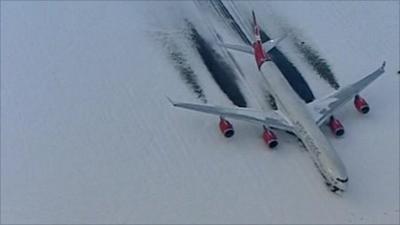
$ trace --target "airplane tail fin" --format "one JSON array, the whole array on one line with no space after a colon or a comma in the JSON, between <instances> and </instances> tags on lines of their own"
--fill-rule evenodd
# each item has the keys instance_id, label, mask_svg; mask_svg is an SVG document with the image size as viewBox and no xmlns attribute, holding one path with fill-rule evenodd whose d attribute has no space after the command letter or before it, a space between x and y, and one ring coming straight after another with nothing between
<instances>
[{"instance_id":1,"label":"airplane tail fin","mask_svg":"<svg viewBox=\"0 0 400 225\"><path fill-rule=\"evenodd\" d=\"M253 22L253 26L255 39L261 41L260 28L258 24L257 23L255 13L256 12L252 11Z\"/></svg>"},{"instance_id":2,"label":"airplane tail fin","mask_svg":"<svg viewBox=\"0 0 400 225\"><path fill-rule=\"evenodd\" d=\"M264 48L266 53L268 52L278 45L279 43L280 42L287 37L287 34L284 34L284 35L276 39L272 39L262 44ZM253 23L254 29L254 33L256 40L261 40L261 29L258 24L256 18L254 10L252 10Z\"/></svg>"}]
</instances>

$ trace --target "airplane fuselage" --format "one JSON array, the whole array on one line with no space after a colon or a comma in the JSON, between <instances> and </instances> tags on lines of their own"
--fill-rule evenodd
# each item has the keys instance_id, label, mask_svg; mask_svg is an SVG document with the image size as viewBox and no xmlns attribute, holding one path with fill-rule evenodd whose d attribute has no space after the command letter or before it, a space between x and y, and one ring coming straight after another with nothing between
<instances>
[{"instance_id":1,"label":"airplane fuselage","mask_svg":"<svg viewBox=\"0 0 400 225\"><path fill-rule=\"evenodd\" d=\"M302 142L310 154L312 159L328 186L331 186L333 191L345 189L347 180L348 180L346 170L341 160L334 149L332 145L316 123L305 103L295 92L275 64L271 61L267 60L259 65L260 73L270 92L276 100L279 109L283 114L292 124L294 128L295 134Z\"/></svg>"},{"instance_id":2,"label":"airplane fuselage","mask_svg":"<svg viewBox=\"0 0 400 225\"><path fill-rule=\"evenodd\" d=\"M168 98L173 106L216 115L220 116L220 121L219 128L225 137L230 137L234 134L233 127L224 117L252 122L258 125L262 124L264 129L263 138L270 148L274 148L277 145L276 136L269 128L274 128L286 131L297 136L309 153L315 165L327 184L333 192L345 190L348 180L347 172L340 158L330 142L320 129L320 125L324 123L329 117L329 125L332 131L336 136L340 136L344 131L343 127L339 121L333 117L332 112L354 97L354 104L356 109L363 114L368 113L369 107L365 100L358 95L360 91L384 73L385 61L377 70L355 83L347 86L318 101L307 104L300 98L277 67L268 52L275 47L284 37L267 41L268 42L262 43L260 32L260 28L257 23L254 11L253 10L254 40L251 50L248 46L224 45L228 48L247 53L253 54L263 82L261 82L267 86L268 92L272 95L279 110L272 112L264 112L251 109L246 109L241 107L229 108L204 104L195 104L174 102Z\"/></svg>"}]
</instances>

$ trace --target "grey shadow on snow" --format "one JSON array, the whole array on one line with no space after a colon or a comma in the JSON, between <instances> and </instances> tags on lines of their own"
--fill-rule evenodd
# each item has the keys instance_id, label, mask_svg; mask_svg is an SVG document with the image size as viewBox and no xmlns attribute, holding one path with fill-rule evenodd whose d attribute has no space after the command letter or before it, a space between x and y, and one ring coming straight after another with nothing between
<instances>
[{"instance_id":1,"label":"grey shadow on snow","mask_svg":"<svg viewBox=\"0 0 400 225\"><path fill-rule=\"evenodd\" d=\"M198 52L204 64L210 73L217 84L220 88L235 105L241 107L246 107L247 104L243 95L240 90L239 86L236 82L235 72L232 68L217 51L213 49L212 45L202 36L191 22L187 20L185 20L189 33L190 38L195 48Z\"/></svg>"}]
</instances>

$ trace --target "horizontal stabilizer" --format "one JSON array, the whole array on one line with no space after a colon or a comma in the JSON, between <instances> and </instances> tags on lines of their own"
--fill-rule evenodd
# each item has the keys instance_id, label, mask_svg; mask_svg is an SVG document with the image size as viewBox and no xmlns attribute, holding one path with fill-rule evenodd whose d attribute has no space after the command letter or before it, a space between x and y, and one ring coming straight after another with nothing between
<instances>
[{"instance_id":1,"label":"horizontal stabilizer","mask_svg":"<svg viewBox=\"0 0 400 225\"><path fill-rule=\"evenodd\" d=\"M221 43L220 45L223 46L228 49L237 51L250 54L253 55L253 50L251 46L246 45L230 44Z\"/></svg>"},{"instance_id":2,"label":"horizontal stabilizer","mask_svg":"<svg viewBox=\"0 0 400 225\"><path fill-rule=\"evenodd\" d=\"M263 44L263 46L265 50L265 52L268 52L274 48L283 40L288 36L286 34L284 35L283 36L276 39L273 39L268 41Z\"/></svg>"},{"instance_id":3,"label":"horizontal stabilizer","mask_svg":"<svg viewBox=\"0 0 400 225\"><path fill-rule=\"evenodd\" d=\"M254 52L252 47L247 45L231 44L223 43L218 44L228 49L237 51L254 55ZM263 46L266 53L267 53L278 45L281 41L285 39L287 35L283 35L285 36L279 37L280 38L270 40L264 43Z\"/></svg>"}]
</instances>

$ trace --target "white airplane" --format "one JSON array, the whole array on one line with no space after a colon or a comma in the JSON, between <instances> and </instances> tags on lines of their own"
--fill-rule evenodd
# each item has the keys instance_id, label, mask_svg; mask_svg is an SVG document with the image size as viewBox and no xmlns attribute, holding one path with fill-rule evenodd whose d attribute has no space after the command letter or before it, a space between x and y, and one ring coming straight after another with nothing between
<instances>
[{"instance_id":1,"label":"white airplane","mask_svg":"<svg viewBox=\"0 0 400 225\"><path fill-rule=\"evenodd\" d=\"M354 105L357 110L364 114L369 113L369 106L365 100L358 93L384 73L385 61L382 66L362 79L354 83L339 89L325 97L306 104L296 93L271 59L268 52L276 46L283 38L269 41L263 44L260 37L260 28L258 25L253 11L254 34L255 40L252 46L246 46L223 44L227 48L244 52L254 55L261 76L277 103L278 110L266 112L248 108L235 107L231 108L201 104L182 103L169 100L174 106L216 115L220 117L219 127L224 136L228 138L233 136L234 132L232 124L225 118L229 118L251 122L261 125L264 129L263 138L270 148L276 147L278 143L277 138L271 129L277 129L286 131L295 135L303 144L310 154L312 159L323 178L326 184L332 192L343 192L346 188L348 181L348 176L344 164L325 135L324 135L319 127L327 123L334 135L339 136L344 135L344 129L340 121L333 117L333 113L347 102L354 98Z\"/></svg>"}]
</instances>

